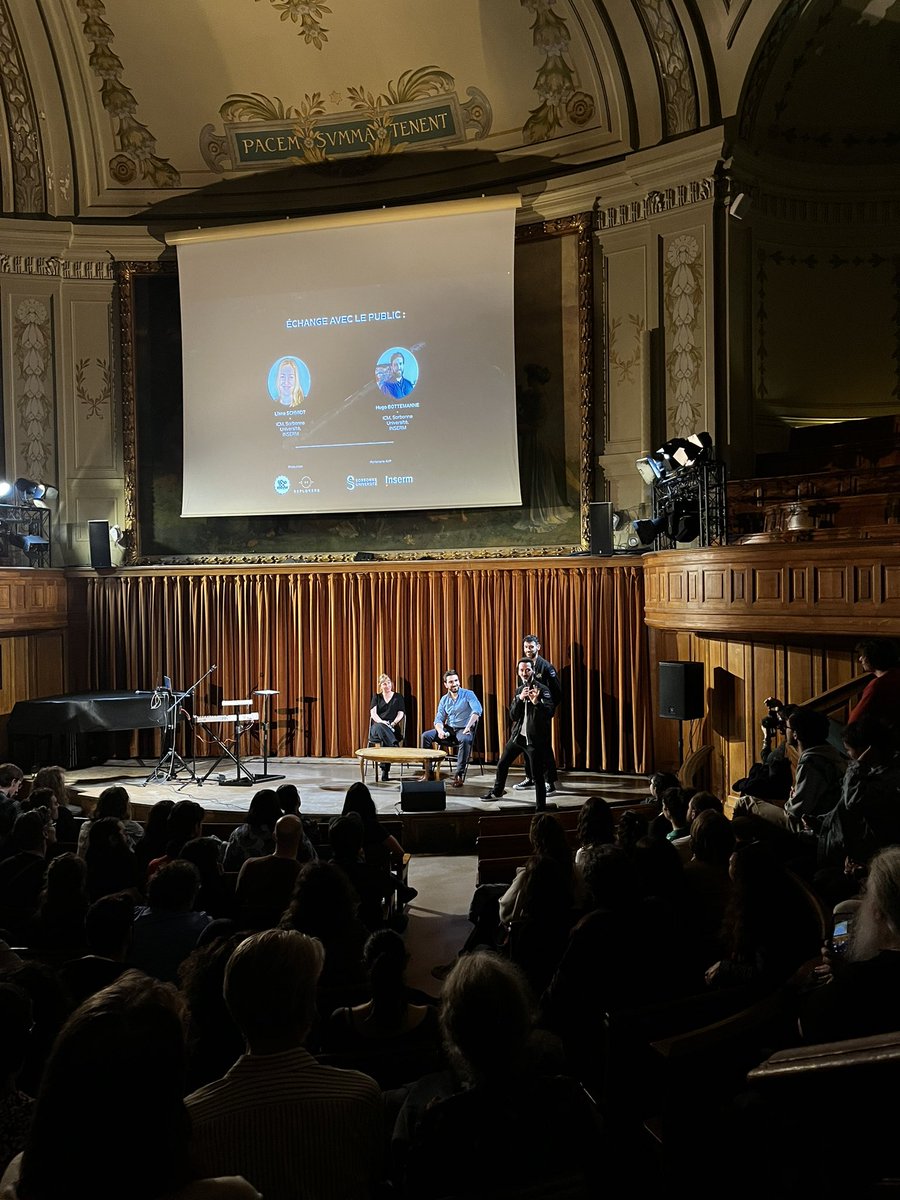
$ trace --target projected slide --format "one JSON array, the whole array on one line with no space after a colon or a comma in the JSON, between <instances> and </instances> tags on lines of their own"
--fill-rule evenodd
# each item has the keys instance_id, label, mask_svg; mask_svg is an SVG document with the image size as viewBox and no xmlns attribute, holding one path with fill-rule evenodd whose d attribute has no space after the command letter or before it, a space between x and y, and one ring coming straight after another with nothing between
<instances>
[{"instance_id":1,"label":"projected slide","mask_svg":"<svg viewBox=\"0 0 900 1200\"><path fill-rule=\"evenodd\" d=\"M184 516L343 512L511 505L520 503L516 434L512 310L513 202L507 198L351 215L343 220L317 219L177 236L184 363Z\"/></svg>"}]
</instances>

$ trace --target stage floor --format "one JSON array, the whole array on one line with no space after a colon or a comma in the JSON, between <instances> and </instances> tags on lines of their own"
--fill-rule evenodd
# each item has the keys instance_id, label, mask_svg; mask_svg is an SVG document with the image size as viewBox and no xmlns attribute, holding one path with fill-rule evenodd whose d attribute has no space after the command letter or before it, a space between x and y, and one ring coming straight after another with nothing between
<instances>
[{"instance_id":1,"label":"stage floor","mask_svg":"<svg viewBox=\"0 0 900 1200\"><path fill-rule=\"evenodd\" d=\"M209 822L235 822L243 817L255 792L265 787L277 788L282 782L294 783L300 792L303 813L311 817L328 817L340 814L347 788L361 778L357 759L278 758L268 760L268 773L283 775L283 779L260 780L249 786L222 786L217 782L218 770L202 785L183 773L171 781L154 780L143 785L155 764L146 761L142 767L136 760L110 761L102 765L69 771L67 785L94 798L106 787L118 783L127 787L136 819L144 819L154 803L164 798L195 800L203 806ZM534 790L515 792L512 786L522 778L521 769L511 773L504 798L495 802L481 800L481 795L494 783L495 767L472 763L463 789L446 789L447 813L479 815L527 811L534 808ZM579 808L588 796L599 795L610 801L638 801L648 794L647 776L574 771L562 773L553 800L558 809ZM387 817L400 814L400 768L392 768L392 779L386 783L376 782L370 766L366 779L379 813ZM251 774L262 775L261 758L242 760ZM201 778L213 761L197 760L196 775ZM405 768L402 778L413 781L420 772L417 768ZM230 771L220 768L226 779L235 778L234 764L230 764Z\"/></svg>"}]
</instances>

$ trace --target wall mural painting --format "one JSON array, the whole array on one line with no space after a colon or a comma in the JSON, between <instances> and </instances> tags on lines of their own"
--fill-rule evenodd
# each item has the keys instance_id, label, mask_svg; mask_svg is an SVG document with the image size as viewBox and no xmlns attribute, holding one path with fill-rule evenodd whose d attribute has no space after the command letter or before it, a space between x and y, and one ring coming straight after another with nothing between
<instances>
[{"instance_id":1,"label":"wall mural painting","mask_svg":"<svg viewBox=\"0 0 900 1200\"><path fill-rule=\"evenodd\" d=\"M591 308L592 296L590 213L518 229L515 254L516 378L520 475L523 503L519 506L366 514L336 514L182 519L182 432L181 349L177 274L159 264L119 264L124 394L124 429L126 519L130 529L131 562L272 562L297 560L346 561L362 550L392 559L514 557L569 553L587 544L588 501L592 498Z\"/></svg>"},{"instance_id":2,"label":"wall mural painting","mask_svg":"<svg viewBox=\"0 0 900 1200\"><path fill-rule=\"evenodd\" d=\"M330 14L332 10L329 6L310 0L267 0L273 9L279 13L281 22L290 21L294 24L301 24L298 33L307 45L312 45L321 50L328 37L328 32L323 23L326 14ZM260 0L254 1L260 4Z\"/></svg>"}]
</instances>

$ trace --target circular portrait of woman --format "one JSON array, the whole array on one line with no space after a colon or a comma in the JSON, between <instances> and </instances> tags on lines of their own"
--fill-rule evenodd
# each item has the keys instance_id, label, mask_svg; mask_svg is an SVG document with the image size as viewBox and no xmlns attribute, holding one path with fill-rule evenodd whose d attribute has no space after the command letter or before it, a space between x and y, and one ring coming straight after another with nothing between
<instances>
[{"instance_id":1,"label":"circular portrait of woman","mask_svg":"<svg viewBox=\"0 0 900 1200\"><path fill-rule=\"evenodd\" d=\"M380 391L385 395L398 399L408 396L416 386L419 372L418 363L410 351L400 347L392 347L382 353L375 367L375 381Z\"/></svg>"},{"instance_id":2,"label":"circular portrait of woman","mask_svg":"<svg viewBox=\"0 0 900 1200\"><path fill-rule=\"evenodd\" d=\"M303 408L310 390L311 378L309 369L303 361L289 356L280 358L271 367L268 376L268 390L271 398L283 406L290 408Z\"/></svg>"}]
</instances>

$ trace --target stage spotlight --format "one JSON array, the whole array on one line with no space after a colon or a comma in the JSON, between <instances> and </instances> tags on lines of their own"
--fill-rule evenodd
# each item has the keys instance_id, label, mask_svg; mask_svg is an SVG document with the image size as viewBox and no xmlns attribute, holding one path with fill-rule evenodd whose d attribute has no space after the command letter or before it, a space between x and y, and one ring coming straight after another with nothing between
<instances>
[{"instance_id":1,"label":"stage spotlight","mask_svg":"<svg viewBox=\"0 0 900 1200\"><path fill-rule=\"evenodd\" d=\"M40 507L46 507L46 502L58 499L59 491L55 485L47 484L41 481L36 481L21 477L15 481L15 488L24 503L44 502Z\"/></svg>"},{"instance_id":2,"label":"stage spotlight","mask_svg":"<svg viewBox=\"0 0 900 1200\"><path fill-rule=\"evenodd\" d=\"M10 482L4 479L5 480L0 480L0 500L5 500L10 497L14 490L14 485Z\"/></svg>"},{"instance_id":3,"label":"stage spotlight","mask_svg":"<svg viewBox=\"0 0 900 1200\"><path fill-rule=\"evenodd\" d=\"M29 554L33 551L42 549L49 546L49 540L39 535L11 533L8 538L9 544L17 547Z\"/></svg>"},{"instance_id":4,"label":"stage spotlight","mask_svg":"<svg viewBox=\"0 0 900 1200\"><path fill-rule=\"evenodd\" d=\"M666 468L660 459L655 455L649 455L636 461L636 468L644 483L651 486L666 473Z\"/></svg>"},{"instance_id":5,"label":"stage spotlight","mask_svg":"<svg viewBox=\"0 0 900 1200\"><path fill-rule=\"evenodd\" d=\"M126 535L123 529L117 525L112 525L109 529L109 538L111 543L116 546L119 547L124 544Z\"/></svg>"},{"instance_id":6,"label":"stage spotlight","mask_svg":"<svg viewBox=\"0 0 900 1200\"><path fill-rule=\"evenodd\" d=\"M650 545L660 534L666 531L668 520L668 516L659 516L654 518L636 520L631 524L637 540L634 544L629 537L629 544Z\"/></svg>"}]
</instances>

